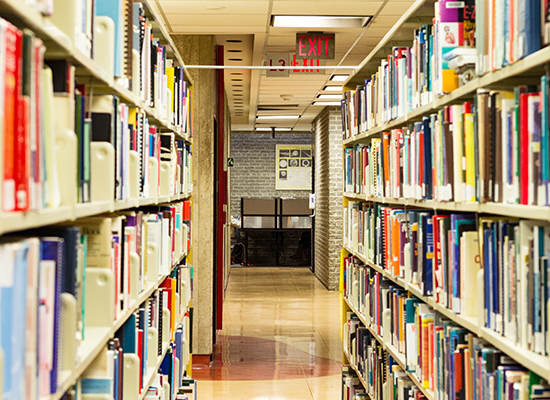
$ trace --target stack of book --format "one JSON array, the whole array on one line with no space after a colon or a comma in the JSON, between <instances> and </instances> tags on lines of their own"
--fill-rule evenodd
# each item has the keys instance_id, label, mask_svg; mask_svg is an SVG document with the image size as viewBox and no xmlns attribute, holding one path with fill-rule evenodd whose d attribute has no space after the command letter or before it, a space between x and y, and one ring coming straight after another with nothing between
<instances>
[{"instance_id":1,"label":"stack of book","mask_svg":"<svg viewBox=\"0 0 550 400\"><path fill-rule=\"evenodd\" d=\"M347 311L347 320L343 328L344 333L343 340L345 354L353 369L364 383L357 390L367 389L373 398L377 398L385 382L390 382L390 398L406 393L406 398L413 397L423 399L427 397L438 399L451 397L482 400L515 395L525 399L534 399L550 394L550 387L544 379L529 371L476 335L450 321L414 296L408 295L399 296L391 287L391 282L380 277L379 292L375 292L381 301L373 300L372 292L366 293L371 300L367 312ZM376 315L380 315L390 309L392 317L383 321L384 336L378 331ZM354 309L349 286L343 296ZM348 381L348 385L344 385L344 390L348 390L353 381ZM360 265L360 269L371 269ZM397 294L399 301L395 301Z\"/></svg>"},{"instance_id":2,"label":"stack of book","mask_svg":"<svg viewBox=\"0 0 550 400\"><path fill-rule=\"evenodd\" d=\"M550 223L500 217L482 217L477 220L475 214L465 213L434 212L430 210L397 208L350 201L344 212L345 223L344 242L346 247L392 277L402 279L403 284L417 288L421 295L431 298L436 303L456 314L477 318L479 306L484 308L484 320L479 323L510 339L518 347L543 355L549 355L547 312L545 305L548 301L548 259L550 252ZM351 293L350 301L360 312L366 308L364 297L370 293L371 306L378 299L373 293L389 290L394 294L393 304L402 297L401 289L389 287L378 289L381 277L369 270L354 268L360 260L351 257L344 265L346 271L344 285L353 289L353 281L359 285ZM484 265L484 295L478 294L478 274ZM381 316L371 310L370 314L378 333ZM398 319L400 306L391 314Z\"/></svg>"},{"instance_id":3,"label":"stack of book","mask_svg":"<svg viewBox=\"0 0 550 400\"><path fill-rule=\"evenodd\" d=\"M93 58L92 48L110 47L100 40L94 41L94 25L103 16L114 22L114 52L110 57L113 61L114 71L102 71L99 65L92 64L94 73L112 73L119 80L113 86L112 94L95 94L93 81L77 78L78 63L49 58L47 49L30 29L19 29L4 19L0 19L0 53L5 61L0 66L0 101L5 111L0 121L1 134L0 159L0 196L4 212L48 209L74 203L72 190L65 191L68 174L65 169L76 151L77 164L74 178L77 184L76 201L84 203L92 200L92 142L108 142L115 149L115 190L111 200L127 200L130 196L130 160L137 153L139 166L139 197L149 197L151 193L160 193L160 179L156 181L159 187L149 189L150 158L157 159L159 175L161 161L169 161L170 190L164 196L191 192L191 144L181 139L193 137L191 89L182 67L174 66L174 59L169 58L169 51L152 32L152 21L143 3L123 1L96 1L93 8L90 1L55 0L55 9L46 7L54 23L58 23L61 30L66 30L67 13L79 17L68 21L72 28L67 35L73 39L76 49L89 48L85 56ZM39 6L49 3L32 1L32 5ZM72 146L73 135L76 135L76 150ZM132 54L139 56L132 63ZM133 64L140 71L131 71Z\"/></svg>"},{"instance_id":4,"label":"stack of book","mask_svg":"<svg viewBox=\"0 0 550 400\"><path fill-rule=\"evenodd\" d=\"M506 3L469 0L458 3L448 0L435 1L433 23L421 26L413 32L414 38L410 47L394 47L386 59L382 60L377 72L353 89L346 91L342 103L342 123L344 139L366 132L405 115L413 110L430 103L438 96L451 92L459 87L459 77L455 70L466 64L475 65L479 75L502 68L534 53L549 42L550 23L548 8L536 0L517 0ZM540 24L532 21L545 21Z\"/></svg>"},{"instance_id":5,"label":"stack of book","mask_svg":"<svg viewBox=\"0 0 550 400\"><path fill-rule=\"evenodd\" d=\"M373 197L404 198L409 199L466 202L497 202L501 203L546 206L550 204L549 184L550 180L549 92L548 75L542 75L539 86L518 86L512 91L492 91L479 89L473 101L444 107L438 113L423 117L422 121L381 133L379 138L374 136L367 144L356 144L345 149L345 191Z\"/></svg>"},{"instance_id":6,"label":"stack of book","mask_svg":"<svg viewBox=\"0 0 550 400\"><path fill-rule=\"evenodd\" d=\"M136 299L143 293L157 286L160 278L162 286L139 306L136 315L140 315L142 326L130 317L123 326L155 327L162 339L163 329L170 329L170 338L174 341L181 320L186 312L190 298L191 274L184 262L188 239L178 233L187 230L182 219L184 203L175 203L169 206L134 212L122 212L114 216L83 219L70 226L54 226L28 231L13 238L7 237L0 247L0 252L5 275L11 277L0 291L2 322L0 326L0 349L4 355L4 365L13 365L17 368L4 368L4 394L10 393L15 398L33 399L56 393L63 383L62 372L71 370L82 361L85 342L97 340L94 329L98 326L98 315L104 314L105 329L118 320L124 320L128 312L136 309ZM108 299L95 299L98 272L111 277L109 291L112 295L112 305ZM159 324L164 308L171 313L170 325L163 327ZM112 359L118 346L115 340L108 346ZM159 250L145 255L145 249L152 248ZM150 317L144 315L148 309ZM148 333L145 328L145 341Z\"/></svg>"}]
</instances>

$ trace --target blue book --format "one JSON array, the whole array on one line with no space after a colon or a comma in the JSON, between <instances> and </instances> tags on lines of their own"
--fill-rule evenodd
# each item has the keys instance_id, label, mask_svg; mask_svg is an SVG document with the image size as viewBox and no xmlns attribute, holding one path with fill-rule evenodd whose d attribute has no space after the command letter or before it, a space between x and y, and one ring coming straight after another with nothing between
<instances>
[{"instance_id":1,"label":"blue book","mask_svg":"<svg viewBox=\"0 0 550 400\"><path fill-rule=\"evenodd\" d=\"M0 288L0 346L4 353L3 384L3 400L15 400L24 399L26 390L25 383L25 350L26 312L28 256L29 247L26 241L11 243L7 243L0 246L0 253L2 276L2 284Z\"/></svg>"},{"instance_id":2,"label":"blue book","mask_svg":"<svg viewBox=\"0 0 550 400\"><path fill-rule=\"evenodd\" d=\"M61 292L72 294L76 299L78 295L77 278L78 256L79 247L81 243L81 231L80 227L51 226L53 227L42 228L32 231L32 233L38 236L55 237L59 237L63 239L63 247L61 267Z\"/></svg>"},{"instance_id":3,"label":"blue book","mask_svg":"<svg viewBox=\"0 0 550 400\"><path fill-rule=\"evenodd\" d=\"M470 228L475 229L476 224L475 215L473 214L451 214L451 254L450 273L452 284L452 308L454 312L460 312L460 233L465 229L461 225L465 224L470 225Z\"/></svg>"},{"instance_id":4,"label":"blue book","mask_svg":"<svg viewBox=\"0 0 550 400\"><path fill-rule=\"evenodd\" d=\"M550 195L549 191L550 175L550 154L549 115L549 90L550 92L549 78L546 74L541 77L541 99L542 103L541 112L541 156L542 182L542 203L538 205L549 205L550 201L549 197Z\"/></svg>"},{"instance_id":5,"label":"blue book","mask_svg":"<svg viewBox=\"0 0 550 400\"><path fill-rule=\"evenodd\" d=\"M483 229L483 262L485 274L484 278L485 282L485 326L489 328L491 327L491 297L492 270L491 265L492 261L491 252L491 233L492 233L490 228Z\"/></svg>"},{"instance_id":6,"label":"blue book","mask_svg":"<svg viewBox=\"0 0 550 400\"><path fill-rule=\"evenodd\" d=\"M424 199L433 199L432 176L432 148L431 129L430 118L424 116L422 126L423 124L424 140L424 168L423 166L424 176L422 181L423 183L423 188L422 193Z\"/></svg>"},{"instance_id":7,"label":"blue book","mask_svg":"<svg viewBox=\"0 0 550 400\"><path fill-rule=\"evenodd\" d=\"M124 354L137 354L137 342L136 321L136 317L135 312L127 319L122 328L119 332L119 339L120 339Z\"/></svg>"},{"instance_id":8,"label":"blue book","mask_svg":"<svg viewBox=\"0 0 550 400\"><path fill-rule=\"evenodd\" d=\"M498 284L499 280L498 278L499 274L498 267L498 249L497 245L498 241L498 229L497 224L493 224L492 227L491 243L490 243L491 268L492 271L491 276L492 281L491 284L491 288L492 298L491 302L492 306L491 311L492 309L491 321L493 324L492 328L496 330L496 317L499 313L499 307Z\"/></svg>"},{"instance_id":9,"label":"blue book","mask_svg":"<svg viewBox=\"0 0 550 400\"><path fill-rule=\"evenodd\" d=\"M519 43L518 55L520 59L525 57L541 49L541 23L533 23L533 21L541 21L541 9L540 0L523 0L519 2L519 30L518 45Z\"/></svg>"},{"instance_id":10,"label":"blue book","mask_svg":"<svg viewBox=\"0 0 550 400\"><path fill-rule=\"evenodd\" d=\"M423 263L425 269L423 277L424 277L424 295L431 296L433 292L433 270L434 254L433 231L433 221L431 213L425 216L424 235L424 240Z\"/></svg>"},{"instance_id":11,"label":"blue book","mask_svg":"<svg viewBox=\"0 0 550 400\"><path fill-rule=\"evenodd\" d=\"M122 4L121 0L96 0L95 3L97 16L105 16L109 17L113 20L115 28L114 53L114 73L115 77L121 77L122 75L123 44L124 34L124 24L122 11Z\"/></svg>"},{"instance_id":12,"label":"blue book","mask_svg":"<svg viewBox=\"0 0 550 400\"><path fill-rule=\"evenodd\" d=\"M41 260L55 262L55 288L53 304L54 321L53 322L53 354L52 369L50 375L50 386L52 394L56 392L57 388L59 364L58 362L61 315L61 280L63 265L64 239L56 237L43 237L41 240Z\"/></svg>"}]
</instances>

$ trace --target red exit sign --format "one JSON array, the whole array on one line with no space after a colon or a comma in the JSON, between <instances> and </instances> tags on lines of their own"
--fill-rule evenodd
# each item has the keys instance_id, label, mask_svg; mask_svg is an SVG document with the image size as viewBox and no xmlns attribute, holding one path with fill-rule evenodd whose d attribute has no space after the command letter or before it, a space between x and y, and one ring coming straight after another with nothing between
<instances>
[{"instance_id":1,"label":"red exit sign","mask_svg":"<svg viewBox=\"0 0 550 400\"><path fill-rule=\"evenodd\" d=\"M314 59L299 59L296 54L293 54L289 65L300 68L290 70L294 73L304 73L309 74L320 73L324 73L324 70L319 69L314 67L323 66L325 61L318 58Z\"/></svg>"},{"instance_id":2,"label":"red exit sign","mask_svg":"<svg viewBox=\"0 0 550 400\"><path fill-rule=\"evenodd\" d=\"M305 59L334 59L335 57L334 53L335 47L335 34L317 33L296 33L296 54L298 58Z\"/></svg>"}]
</instances>

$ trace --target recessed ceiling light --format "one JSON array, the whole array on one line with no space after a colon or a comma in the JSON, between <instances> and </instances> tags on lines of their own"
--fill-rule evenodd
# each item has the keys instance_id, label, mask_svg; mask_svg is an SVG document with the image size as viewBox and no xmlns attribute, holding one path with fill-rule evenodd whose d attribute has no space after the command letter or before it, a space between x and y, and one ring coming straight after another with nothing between
<instances>
[{"instance_id":1,"label":"recessed ceiling light","mask_svg":"<svg viewBox=\"0 0 550 400\"><path fill-rule=\"evenodd\" d=\"M297 115L259 115L255 118L260 119L297 119L301 116Z\"/></svg>"},{"instance_id":2,"label":"recessed ceiling light","mask_svg":"<svg viewBox=\"0 0 550 400\"><path fill-rule=\"evenodd\" d=\"M259 128L255 128L256 131L271 131L272 129L273 128L260 127ZM291 128L275 128L275 131L291 131Z\"/></svg>"},{"instance_id":3,"label":"recessed ceiling light","mask_svg":"<svg viewBox=\"0 0 550 400\"><path fill-rule=\"evenodd\" d=\"M331 76L330 81L339 82L343 82L348 79L349 75L345 74L339 74Z\"/></svg>"},{"instance_id":4,"label":"recessed ceiling light","mask_svg":"<svg viewBox=\"0 0 550 400\"><path fill-rule=\"evenodd\" d=\"M272 17L272 27L293 28L361 28L366 26L372 18L371 16L325 16L303 15L277 15Z\"/></svg>"},{"instance_id":5,"label":"recessed ceiling light","mask_svg":"<svg viewBox=\"0 0 550 400\"><path fill-rule=\"evenodd\" d=\"M323 89L323 91L334 92L342 92L343 90L343 86L325 86Z\"/></svg>"},{"instance_id":6,"label":"recessed ceiling light","mask_svg":"<svg viewBox=\"0 0 550 400\"><path fill-rule=\"evenodd\" d=\"M316 101L312 103L312 105L317 106L340 106L341 104L341 102L333 101Z\"/></svg>"},{"instance_id":7,"label":"recessed ceiling light","mask_svg":"<svg viewBox=\"0 0 550 400\"><path fill-rule=\"evenodd\" d=\"M325 100L339 100L343 97L341 95L335 94L321 94L317 96L318 99Z\"/></svg>"},{"instance_id":8,"label":"recessed ceiling light","mask_svg":"<svg viewBox=\"0 0 550 400\"><path fill-rule=\"evenodd\" d=\"M212 10L213 11L218 10L222 10L226 8L223 6L205 6L204 8L208 10Z\"/></svg>"}]
</instances>

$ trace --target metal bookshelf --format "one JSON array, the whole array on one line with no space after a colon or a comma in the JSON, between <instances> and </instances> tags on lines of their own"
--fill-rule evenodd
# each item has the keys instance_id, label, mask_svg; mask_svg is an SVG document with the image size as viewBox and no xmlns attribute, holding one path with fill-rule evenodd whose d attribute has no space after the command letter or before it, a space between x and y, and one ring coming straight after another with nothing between
<instances>
[{"instance_id":1,"label":"metal bookshelf","mask_svg":"<svg viewBox=\"0 0 550 400\"><path fill-rule=\"evenodd\" d=\"M44 43L46 47L45 59L66 59L75 65L77 77L93 83L96 93L111 94L119 96L121 100L130 105L143 109L147 114L152 124L156 124L165 131L174 132L178 138L191 142L187 134L182 134L178 128L160 116L156 110L144 104L140 97L123 87L93 60L80 52L63 32L53 24L49 18L44 16L37 10L18 0L0 0L0 15L20 28L27 28L33 31ZM148 17L153 21L154 33L164 45L169 46L169 55L173 57L175 64L185 68L185 65L171 38L158 17L153 13L148 0L143 0ZM193 86L193 80L186 69L185 76L190 85Z\"/></svg>"},{"instance_id":2,"label":"metal bookshelf","mask_svg":"<svg viewBox=\"0 0 550 400\"><path fill-rule=\"evenodd\" d=\"M151 125L157 125L161 132L173 132L177 139L182 139L191 145L193 140L187 133L182 133L181 128L174 125L160 115L158 110L144 103L140 96L124 87L120 84L92 59L77 49L72 42L49 18L20 0L0 0L0 16L12 23L20 29L29 29L44 42L46 49L45 59L66 59L76 67L76 76L80 82L93 85L95 94L110 94L118 96L122 102L144 110ZM122 201L102 201L86 203L78 203L73 206L64 206L36 211L3 213L0 210L0 236L9 233L66 222L74 221L82 218L145 206L166 204L191 198L193 193L189 192L177 195L143 198L134 198ZM164 281L169 276L163 275L154 283L148 282L148 287L138 295L137 299L108 327L86 327L84 339L78 347L76 364L72 370L59 371L58 387L56 393L44 398L51 400L59 400L76 382L116 332L138 308ZM186 68L183 60L162 21L155 11L151 0L142 0L146 14L152 25L154 35L167 48L168 58L173 59L174 65ZM158 360L157 366L148 369L144 389L138 398L143 398L156 375L159 367L169 347L169 343L165 343L162 355ZM192 251L184 251L171 267L171 271L185 259L190 260L192 256ZM194 82L189 73L185 68L185 77L192 90ZM192 308L192 299L183 311L179 324L186 312ZM189 365L182 367L189 372Z\"/></svg>"},{"instance_id":3,"label":"metal bookshelf","mask_svg":"<svg viewBox=\"0 0 550 400\"><path fill-rule=\"evenodd\" d=\"M418 286L407 282L403 278L394 276L390 272L368 260L365 256L344 245L344 250L349 254L358 258L367 266L378 272L384 277L390 280L395 284L403 288L428 305L435 311L443 315L454 322L462 326L478 336L484 339L496 348L502 351L524 366L546 379L550 379L550 358L519 347L509 339L504 337L490 329L483 326L483 322L479 323L479 318L475 316L466 316L456 313L440 304L435 302L433 298L429 296L424 296ZM482 302L484 298L480 298L478 302Z\"/></svg>"},{"instance_id":4,"label":"metal bookshelf","mask_svg":"<svg viewBox=\"0 0 550 400\"><path fill-rule=\"evenodd\" d=\"M164 275L158 278L158 282L140 293L138 298L132 304L113 324L111 327L87 327L84 336L86 339L82 341L78 349L79 360L72 371L61 371L57 392L49 397L48 400L60 400L63 396L84 372L107 343L115 334L116 332L137 309L146 300L155 292L169 275ZM185 253L171 266L171 271L188 255ZM158 368L152 373L148 372L148 388L153 379ZM164 349L164 355L168 347L168 343ZM141 398L145 395L146 391L145 389Z\"/></svg>"},{"instance_id":5,"label":"metal bookshelf","mask_svg":"<svg viewBox=\"0 0 550 400\"><path fill-rule=\"evenodd\" d=\"M501 69L488 72L453 91L442 96L434 96L432 101L414 109L402 116L343 140L343 149L358 144L368 143L373 137L379 137L382 132L402 127L419 120L445 107L474 97L478 89L509 89L522 84L540 84L540 76L545 73L550 61L550 47L546 47ZM483 320L477 316L466 316L458 314L438 303L431 297L423 296L418 286L407 283L403 278L394 276L390 272L368 260L365 256L343 244L343 253L355 256L367 266L379 272L382 276L408 291L430 306L437 312L480 337L544 379L550 380L550 356L544 356L520 347L507 338L484 326ZM471 202L443 202L431 200L420 200L400 198L374 197L358 193L347 193L343 185L343 207L347 206L350 201L374 202L383 204L430 209L485 214L544 221L550 221L550 207L532 206L515 204ZM414 29L421 25L432 21L434 0L417 0L399 20L379 43L364 59L359 66L344 84L344 91L355 90L355 85L361 85L377 71L381 60L386 58L391 52L392 47L412 44ZM383 343L383 337L373 334L402 367L406 364L405 355L399 355L393 347ZM354 312L368 329L371 329L368 322L344 296L343 307ZM413 373L410 377L429 400L434 399L434 393L426 391ZM478 304L483 304L483 299L479 299ZM341 270L341 283L343 274Z\"/></svg>"}]
</instances>

